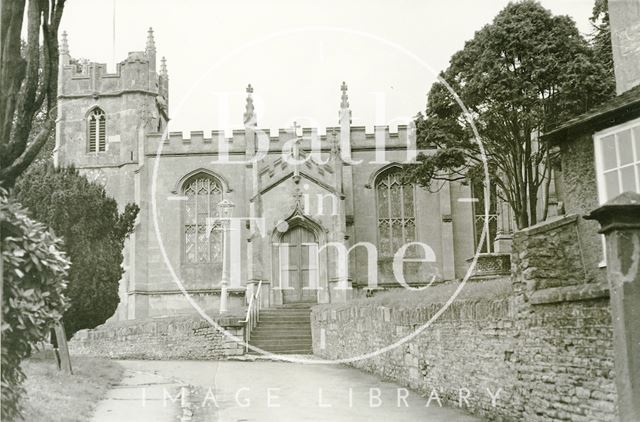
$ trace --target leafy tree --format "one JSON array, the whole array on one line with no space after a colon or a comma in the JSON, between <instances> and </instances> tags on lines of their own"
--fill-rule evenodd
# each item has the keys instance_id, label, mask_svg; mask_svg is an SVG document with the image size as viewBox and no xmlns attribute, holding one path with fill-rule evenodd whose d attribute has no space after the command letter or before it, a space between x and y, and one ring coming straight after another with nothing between
<instances>
[{"instance_id":1,"label":"leafy tree","mask_svg":"<svg viewBox=\"0 0 640 422\"><path fill-rule=\"evenodd\" d=\"M0 3L0 98L0 184L8 188L36 157L54 129L57 112L58 47L58 29L66 0L30 0L25 15L26 0L5 0ZM40 127L34 127L34 118L40 110L44 110ZM26 15L26 42L20 40Z\"/></svg>"},{"instance_id":2,"label":"leafy tree","mask_svg":"<svg viewBox=\"0 0 640 422\"><path fill-rule=\"evenodd\" d=\"M610 23L608 9L608 0L596 0L590 20L593 27L593 31L590 39L594 53L594 58L604 67L608 74L604 82L610 83L610 91L615 91L615 80L610 28Z\"/></svg>"},{"instance_id":3,"label":"leafy tree","mask_svg":"<svg viewBox=\"0 0 640 422\"><path fill-rule=\"evenodd\" d=\"M63 242L51 233L43 224L34 221L27 216L27 211L14 201L8 199L6 192L0 189L0 212L1 254L0 261L4 282L2 286L2 316L1 415L2 420L14 420L21 412L20 396L25 392L22 386L25 376L20 367L21 362L31 355L38 342L43 341L55 322L59 321L68 304L64 293L69 262L61 248Z\"/></svg>"},{"instance_id":4,"label":"leafy tree","mask_svg":"<svg viewBox=\"0 0 640 422\"><path fill-rule=\"evenodd\" d=\"M483 176L481 152L468 122L469 117L473 118L481 137L492 179L497 185L499 195L511 205L519 229L537 223L538 191L549 179L552 157L546 145L537 142L536 135L576 114L583 112L613 95L608 79L608 69L593 59L594 53L587 42L580 34L571 18L564 16L554 16L535 1L526 0L508 4L494 19L492 23L480 29L461 51L454 54L447 69L440 75L452 88L468 109L471 116L467 116L442 81L434 83L430 91L425 115L419 114L416 120L418 143L420 147L434 146L438 148L432 155L420 154L418 164L406 166L407 178L431 189L437 188L441 181L476 179Z\"/></svg>"},{"instance_id":5,"label":"leafy tree","mask_svg":"<svg viewBox=\"0 0 640 422\"><path fill-rule=\"evenodd\" d=\"M122 213L118 212L116 201L106 195L104 188L98 184L90 182L75 169L71 168L56 169L49 162L30 167L17 182L15 188L15 195L30 211L34 217L53 228L65 241L65 249L72 263L69 273L69 283L66 293L70 297L71 305L64 315L64 324L69 338L80 329L93 328L105 322L115 311L119 301L118 292L118 284L123 272L121 265L123 260L122 251L125 239L132 231L138 208L135 204L128 204Z\"/></svg>"}]
</instances>

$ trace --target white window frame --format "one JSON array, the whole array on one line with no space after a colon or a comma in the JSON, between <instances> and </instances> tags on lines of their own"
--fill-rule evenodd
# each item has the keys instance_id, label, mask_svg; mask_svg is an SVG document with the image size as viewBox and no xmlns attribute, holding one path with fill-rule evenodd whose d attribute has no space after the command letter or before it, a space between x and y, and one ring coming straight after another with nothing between
<instances>
[{"instance_id":1,"label":"white window frame","mask_svg":"<svg viewBox=\"0 0 640 422\"><path fill-rule=\"evenodd\" d=\"M595 165L595 169L599 204L601 205L611 199L607 197L604 166L603 151L603 139L609 136L617 134L624 131L629 130L631 134L631 145L634 156L632 162L623 167L631 166L634 170L636 186L636 191L640 193L640 188L639 184L640 176L640 170L638 166L640 163L640 151L636 143L635 136L640 136L640 130L637 135L633 128L637 127L640 128L640 117L616 126L611 127L597 132L593 134ZM617 146L617 138L613 137L616 143L616 164L615 171L618 171L618 181L620 188L622 185L619 170L621 167L618 166L619 158L619 149ZM606 245L604 236L602 236L603 254L603 259L598 266L602 267L606 267Z\"/></svg>"}]
</instances>

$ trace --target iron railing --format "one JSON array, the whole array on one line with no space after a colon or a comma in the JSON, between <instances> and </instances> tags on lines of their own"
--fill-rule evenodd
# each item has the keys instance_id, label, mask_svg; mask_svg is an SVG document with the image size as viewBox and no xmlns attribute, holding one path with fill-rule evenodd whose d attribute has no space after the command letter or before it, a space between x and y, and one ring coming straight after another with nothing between
<instances>
[{"instance_id":1,"label":"iron railing","mask_svg":"<svg viewBox=\"0 0 640 422\"><path fill-rule=\"evenodd\" d=\"M257 326L260 317L261 303L260 297L261 293L262 280L261 279L256 288L251 293L249 298L249 302L245 320L243 321L245 324L245 351L248 352L251 335L252 330ZM251 284L252 288L253 289L254 284Z\"/></svg>"}]
</instances>

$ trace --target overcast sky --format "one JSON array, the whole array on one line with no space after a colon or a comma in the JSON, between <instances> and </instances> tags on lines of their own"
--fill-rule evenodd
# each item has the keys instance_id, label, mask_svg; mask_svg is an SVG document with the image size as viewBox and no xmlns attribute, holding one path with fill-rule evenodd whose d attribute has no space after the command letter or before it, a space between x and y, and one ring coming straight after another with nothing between
<instances>
[{"instance_id":1,"label":"overcast sky","mask_svg":"<svg viewBox=\"0 0 640 422\"><path fill-rule=\"evenodd\" d=\"M144 50L148 27L154 27L158 58L166 55L170 81L170 131L181 131L241 128L246 84L253 84L259 126L270 129L289 127L294 119L304 126L327 127L337 124L341 81L347 81L354 125L395 124L411 117L424 108L427 92L434 79L434 73L446 68L449 59L479 28L488 23L508 2L504 0L353 0L225 1L199 0L115 0L115 49L113 25L113 0L67 0L61 28L69 33L70 50L73 57L108 63L109 69L125 58L128 51ZM589 20L594 0L542 0L542 4L556 14L567 14L573 18L582 32L590 31Z\"/></svg>"}]
</instances>

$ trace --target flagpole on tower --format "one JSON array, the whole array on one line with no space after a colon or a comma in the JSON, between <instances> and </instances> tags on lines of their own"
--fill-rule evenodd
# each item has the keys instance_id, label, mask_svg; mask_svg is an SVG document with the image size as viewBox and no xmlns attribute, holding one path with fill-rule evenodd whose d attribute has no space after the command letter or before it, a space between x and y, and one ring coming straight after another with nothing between
<instances>
[{"instance_id":1,"label":"flagpole on tower","mask_svg":"<svg viewBox=\"0 0 640 422\"><path fill-rule=\"evenodd\" d=\"M116 26L116 0L112 0L112 62L114 66L114 72L116 69L115 44L116 40L116 30L115 32Z\"/></svg>"}]
</instances>

